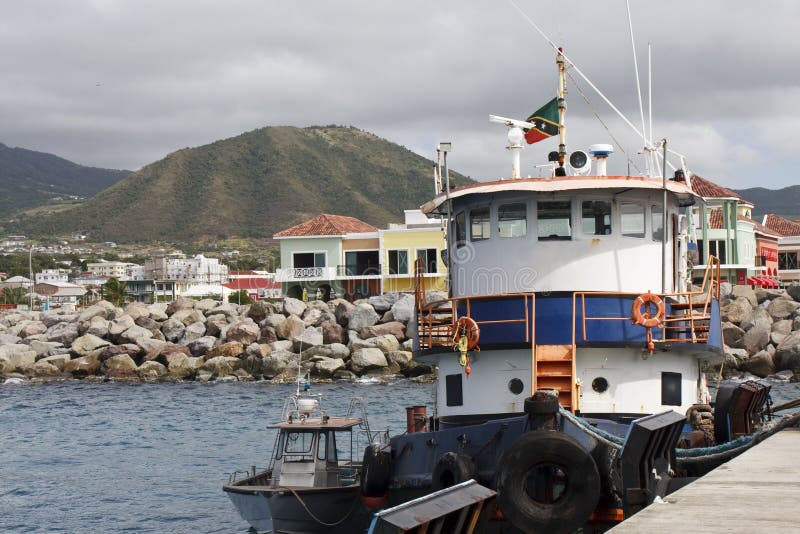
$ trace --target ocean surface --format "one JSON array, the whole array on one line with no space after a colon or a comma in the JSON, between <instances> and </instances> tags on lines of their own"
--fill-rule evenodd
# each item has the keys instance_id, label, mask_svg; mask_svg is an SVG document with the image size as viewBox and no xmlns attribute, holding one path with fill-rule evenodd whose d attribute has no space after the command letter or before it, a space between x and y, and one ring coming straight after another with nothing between
<instances>
[{"instance_id":1,"label":"ocean surface","mask_svg":"<svg viewBox=\"0 0 800 534\"><path fill-rule=\"evenodd\" d=\"M267 465L275 434L265 428L278 417L285 398L293 392L295 386L251 383L122 384L72 381L39 385L0 383L0 533L46 532L53 533L247 533L248 525L241 519L221 489L232 471ZM324 404L332 415L343 415L352 396L365 398L372 429L389 428L394 434L405 431L405 406L425 404L431 412L433 385L399 381L390 385L352 384L314 385L313 392L324 394ZM800 383L773 382L773 399L776 404L800 397Z\"/></svg>"}]
</instances>

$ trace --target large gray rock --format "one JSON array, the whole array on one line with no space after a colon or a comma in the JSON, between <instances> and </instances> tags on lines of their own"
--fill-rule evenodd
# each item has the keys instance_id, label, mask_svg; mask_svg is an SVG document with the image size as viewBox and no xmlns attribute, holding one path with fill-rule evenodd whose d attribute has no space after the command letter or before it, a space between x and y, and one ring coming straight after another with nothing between
<instances>
[{"instance_id":1,"label":"large gray rock","mask_svg":"<svg viewBox=\"0 0 800 534\"><path fill-rule=\"evenodd\" d=\"M749 330L745 332L742 341L744 347L748 352L750 354L755 354L764 349L770 341L770 327L763 324L757 324Z\"/></svg>"},{"instance_id":2,"label":"large gray rock","mask_svg":"<svg viewBox=\"0 0 800 534\"><path fill-rule=\"evenodd\" d=\"M733 287L729 282L721 282L720 285L720 298L723 299L728 297L731 295Z\"/></svg>"},{"instance_id":3,"label":"large gray rock","mask_svg":"<svg viewBox=\"0 0 800 534\"><path fill-rule=\"evenodd\" d=\"M203 300L196 301L194 309L199 311L205 314L207 312L215 308L220 305L220 302L212 299L201 299Z\"/></svg>"},{"instance_id":4,"label":"large gray rock","mask_svg":"<svg viewBox=\"0 0 800 534\"><path fill-rule=\"evenodd\" d=\"M56 366L59 371L63 371L66 365L71 359L68 354L59 354L45 357L40 360L45 362Z\"/></svg>"},{"instance_id":5,"label":"large gray rock","mask_svg":"<svg viewBox=\"0 0 800 534\"><path fill-rule=\"evenodd\" d=\"M18 336L10 334L0 334L0 346L5 345L10 345L19 344L23 339Z\"/></svg>"},{"instance_id":6,"label":"large gray rock","mask_svg":"<svg viewBox=\"0 0 800 534\"><path fill-rule=\"evenodd\" d=\"M328 304L333 307L334 313L337 323L344 327L348 326L350 318L355 306L349 302L343 299L337 299Z\"/></svg>"},{"instance_id":7,"label":"large gray rock","mask_svg":"<svg viewBox=\"0 0 800 534\"><path fill-rule=\"evenodd\" d=\"M392 306L396 301L398 296L396 293L392 294L386 294L373 296L368 298L368 302L373 308L376 312L383 313L390 310Z\"/></svg>"},{"instance_id":8,"label":"large gray rock","mask_svg":"<svg viewBox=\"0 0 800 534\"><path fill-rule=\"evenodd\" d=\"M732 323L739 325L750 318L753 313L753 307L748 299L744 298L738 298L733 300L726 306L722 310L722 317Z\"/></svg>"},{"instance_id":9,"label":"large gray rock","mask_svg":"<svg viewBox=\"0 0 800 534\"><path fill-rule=\"evenodd\" d=\"M258 340L259 343L266 343L268 344L278 340L278 337L275 328L269 326L265 326L261 328Z\"/></svg>"},{"instance_id":10,"label":"large gray rock","mask_svg":"<svg viewBox=\"0 0 800 534\"><path fill-rule=\"evenodd\" d=\"M800 373L800 331L795 331L784 339L777 347L774 359L777 370L790 370L796 373Z\"/></svg>"},{"instance_id":11,"label":"large gray rock","mask_svg":"<svg viewBox=\"0 0 800 534\"><path fill-rule=\"evenodd\" d=\"M254 322L258 323L265 319L269 315L275 313L274 306L268 302L264 301L256 301L248 308L247 317L251 318Z\"/></svg>"},{"instance_id":12,"label":"large gray rock","mask_svg":"<svg viewBox=\"0 0 800 534\"><path fill-rule=\"evenodd\" d=\"M345 363L342 359L334 358L329 358L320 356L318 360L314 362L314 366L313 368L316 375L324 378L331 377L339 370L345 368Z\"/></svg>"},{"instance_id":13,"label":"large gray rock","mask_svg":"<svg viewBox=\"0 0 800 534\"><path fill-rule=\"evenodd\" d=\"M405 330L405 325L398 321L385 323L362 328L359 334L362 339L366 339L384 335L393 335L400 343L406 339Z\"/></svg>"},{"instance_id":14,"label":"large gray rock","mask_svg":"<svg viewBox=\"0 0 800 534\"><path fill-rule=\"evenodd\" d=\"M185 326L182 321L181 321L172 317L162 323L160 329L166 340L170 342L176 342L183 337Z\"/></svg>"},{"instance_id":15,"label":"large gray rock","mask_svg":"<svg viewBox=\"0 0 800 534\"><path fill-rule=\"evenodd\" d=\"M12 333L16 333L21 338L26 338L45 333L47 330L47 326L43 322L37 321L23 321L22 323L18 323Z\"/></svg>"},{"instance_id":16,"label":"large gray rock","mask_svg":"<svg viewBox=\"0 0 800 534\"><path fill-rule=\"evenodd\" d=\"M109 329L110 321L109 321L101 316L95 316L90 320L84 333L93 335L102 338L107 337L109 333Z\"/></svg>"},{"instance_id":17,"label":"large gray rock","mask_svg":"<svg viewBox=\"0 0 800 534\"><path fill-rule=\"evenodd\" d=\"M283 313L288 316L294 315L301 318L307 307L305 303L300 300L289 297L285 297L283 301Z\"/></svg>"},{"instance_id":18,"label":"large gray rock","mask_svg":"<svg viewBox=\"0 0 800 534\"><path fill-rule=\"evenodd\" d=\"M206 317L203 313L198 310L192 309L183 309L174 313L170 318L177 320L181 322L186 326L193 323L197 322L201 322L205 323Z\"/></svg>"},{"instance_id":19,"label":"large gray rock","mask_svg":"<svg viewBox=\"0 0 800 534\"><path fill-rule=\"evenodd\" d=\"M30 349L27 345L5 345L0 347L0 374L8 374L14 372L24 372L36 363L36 353Z\"/></svg>"},{"instance_id":20,"label":"large gray rock","mask_svg":"<svg viewBox=\"0 0 800 534\"><path fill-rule=\"evenodd\" d=\"M206 335L206 324L200 321L193 323L189 324L184 330L183 335L180 340L180 344L185 345L203 337Z\"/></svg>"},{"instance_id":21,"label":"large gray rock","mask_svg":"<svg viewBox=\"0 0 800 534\"><path fill-rule=\"evenodd\" d=\"M49 328L60 322L73 322L77 321L78 315L76 314L68 314L60 312L52 312L46 312L42 314L40 320Z\"/></svg>"},{"instance_id":22,"label":"large gray rock","mask_svg":"<svg viewBox=\"0 0 800 534\"><path fill-rule=\"evenodd\" d=\"M73 341L79 337L78 327L78 323L59 323L49 328L47 332L46 331L47 341L56 342L60 343L66 346L71 345Z\"/></svg>"},{"instance_id":23,"label":"large gray rock","mask_svg":"<svg viewBox=\"0 0 800 534\"><path fill-rule=\"evenodd\" d=\"M771 331L787 335L791 333L793 329L793 321L789 319L774 321L771 327Z\"/></svg>"},{"instance_id":24,"label":"large gray rock","mask_svg":"<svg viewBox=\"0 0 800 534\"><path fill-rule=\"evenodd\" d=\"M237 369L241 368L241 359L234 357L218 356L206 360L201 366L202 369L212 372L215 376L224 376L232 374Z\"/></svg>"},{"instance_id":25,"label":"large gray rock","mask_svg":"<svg viewBox=\"0 0 800 534\"><path fill-rule=\"evenodd\" d=\"M321 330L313 327L309 326L298 336L297 336L292 339L293 343L293 350L299 353L306 348L317 345L323 345L323 336Z\"/></svg>"},{"instance_id":26,"label":"large gray rock","mask_svg":"<svg viewBox=\"0 0 800 534\"><path fill-rule=\"evenodd\" d=\"M231 324L226 331L226 341L238 341L244 345L248 345L257 341L260 334L260 328L251 320L244 320Z\"/></svg>"},{"instance_id":27,"label":"large gray rock","mask_svg":"<svg viewBox=\"0 0 800 534\"><path fill-rule=\"evenodd\" d=\"M744 349L743 342L745 331L731 322L726 322L722 324L722 331L724 343L730 347Z\"/></svg>"},{"instance_id":28,"label":"large gray rock","mask_svg":"<svg viewBox=\"0 0 800 534\"><path fill-rule=\"evenodd\" d=\"M282 350L273 350L268 356L263 359L262 364L262 373L265 377L270 379L281 374L289 365L296 364L297 359L299 356L288 351Z\"/></svg>"},{"instance_id":29,"label":"large gray rock","mask_svg":"<svg viewBox=\"0 0 800 534\"><path fill-rule=\"evenodd\" d=\"M75 339L71 346L71 351L80 356L85 356L96 350L110 345L110 342L106 340L90 334L87 334Z\"/></svg>"},{"instance_id":30,"label":"large gray rock","mask_svg":"<svg viewBox=\"0 0 800 534\"><path fill-rule=\"evenodd\" d=\"M401 370L405 370L413 364L413 356L411 352L401 351L391 351L385 354L390 364L392 363L398 366Z\"/></svg>"},{"instance_id":31,"label":"large gray rock","mask_svg":"<svg viewBox=\"0 0 800 534\"><path fill-rule=\"evenodd\" d=\"M769 352L762 350L752 356L748 359L741 362L739 366L740 369L751 373L759 377L763 378L775 373L776 370L772 355Z\"/></svg>"},{"instance_id":32,"label":"large gray rock","mask_svg":"<svg viewBox=\"0 0 800 534\"><path fill-rule=\"evenodd\" d=\"M786 293L793 299L798 302L800 302L800 284L795 283L787 286L785 288Z\"/></svg>"},{"instance_id":33,"label":"large gray rock","mask_svg":"<svg viewBox=\"0 0 800 534\"><path fill-rule=\"evenodd\" d=\"M756 325L760 325L770 330L773 320L765 308L761 307L757 307L751 316L740 324L741 328L746 331L751 329Z\"/></svg>"},{"instance_id":34,"label":"large gray rock","mask_svg":"<svg viewBox=\"0 0 800 534\"><path fill-rule=\"evenodd\" d=\"M150 318L157 321L162 321L167 320L168 316L166 312L167 308L167 303L154 303L149 305L148 304L149 316Z\"/></svg>"},{"instance_id":35,"label":"large gray rock","mask_svg":"<svg viewBox=\"0 0 800 534\"><path fill-rule=\"evenodd\" d=\"M767 310L774 320L781 320L791 318L795 312L800 308L800 303L787 299L779 298L770 302Z\"/></svg>"},{"instance_id":36,"label":"large gray rock","mask_svg":"<svg viewBox=\"0 0 800 534\"><path fill-rule=\"evenodd\" d=\"M159 362L155 361L146 361L141 364L138 369L138 374L142 380L151 381L157 380L166 375L167 371L166 366Z\"/></svg>"},{"instance_id":37,"label":"large gray rock","mask_svg":"<svg viewBox=\"0 0 800 534\"><path fill-rule=\"evenodd\" d=\"M138 367L135 361L127 354L120 354L106 359L102 364L102 368L105 373L110 376L135 375L137 371Z\"/></svg>"},{"instance_id":38,"label":"large gray rock","mask_svg":"<svg viewBox=\"0 0 800 534\"><path fill-rule=\"evenodd\" d=\"M358 305L352 310L349 323L349 330L361 331L362 328L375 325L378 321L380 317L376 312L371 305L363 303Z\"/></svg>"},{"instance_id":39,"label":"large gray rock","mask_svg":"<svg viewBox=\"0 0 800 534\"><path fill-rule=\"evenodd\" d=\"M49 351L56 348L61 348L64 346L60 343L36 340L34 340L29 343L30 350L36 351L37 356L45 355L49 355Z\"/></svg>"},{"instance_id":40,"label":"large gray rock","mask_svg":"<svg viewBox=\"0 0 800 534\"><path fill-rule=\"evenodd\" d=\"M317 308L308 308L304 313L302 318L304 322L308 326L318 326L323 320L323 311Z\"/></svg>"},{"instance_id":41,"label":"large gray rock","mask_svg":"<svg viewBox=\"0 0 800 534\"><path fill-rule=\"evenodd\" d=\"M135 325L139 326L148 330L151 332L153 338L163 339L164 337L160 329L160 323L148 317L140 317L135 320Z\"/></svg>"},{"instance_id":42,"label":"large gray rock","mask_svg":"<svg viewBox=\"0 0 800 534\"><path fill-rule=\"evenodd\" d=\"M293 342L290 340L279 340L274 342L270 343L270 346L273 351L286 351L290 352L293 346Z\"/></svg>"},{"instance_id":43,"label":"large gray rock","mask_svg":"<svg viewBox=\"0 0 800 534\"><path fill-rule=\"evenodd\" d=\"M114 305L106 301L99 301L99 302L87 308L79 314L77 321L79 323L84 323L96 316L101 316L106 319L115 313L115 309Z\"/></svg>"},{"instance_id":44,"label":"large gray rock","mask_svg":"<svg viewBox=\"0 0 800 534\"><path fill-rule=\"evenodd\" d=\"M732 288L731 296L735 299L738 298L745 298L750 302L751 306L755 308L758 304L758 302L755 291L748 285L737 285Z\"/></svg>"},{"instance_id":45,"label":"large gray rock","mask_svg":"<svg viewBox=\"0 0 800 534\"><path fill-rule=\"evenodd\" d=\"M178 297L178 298L167 305L166 310L166 315L171 316L181 310L194 309L195 304L194 300L182 297Z\"/></svg>"},{"instance_id":46,"label":"large gray rock","mask_svg":"<svg viewBox=\"0 0 800 534\"><path fill-rule=\"evenodd\" d=\"M263 321L263 326L268 326L274 328L276 328L286 320L286 316L279 314L271 314L266 317Z\"/></svg>"},{"instance_id":47,"label":"large gray rock","mask_svg":"<svg viewBox=\"0 0 800 534\"><path fill-rule=\"evenodd\" d=\"M363 348L352 353L350 361L350 367L354 372L359 373L373 369L385 368L389 365L384 354L379 348Z\"/></svg>"},{"instance_id":48,"label":"large gray rock","mask_svg":"<svg viewBox=\"0 0 800 534\"><path fill-rule=\"evenodd\" d=\"M223 314L230 319L237 320L240 318L238 308L236 305L227 302L223 302L211 310L206 312L206 316Z\"/></svg>"},{"instance_id":49,"label":"large gray rock","mask_svg":"<svg viewBox=\"0 0 800 534\"><path fill-rule=\"evenodd\" d=\"M138 325L133 325L118 336L118 343L137 343L138 340L143 339L148 339L153 337L153 333L149 330Z\"/></svg>"},{"instance_id":50,"label":"large gray rock","mask_svg":"<svg viewBox=\"0 0 800 534\"><path fill-rule=\"evenodd\" d=\"M776 347L782 343L783 341L789 334L786 334L778 332L771 332L770 335L770 343Z\"/></svg>"},{"instance_id":51,"label":"large gray rock","mask_svg":"<svg viewBox=\"0 0 800 534\"><path fill-rule=\"evenodd\" d=\"M297 315L289 315L283 323L275 327L278 337L285 339L293 339L301 335L305 331L306 325Z\"/></svg>"},{"instance_id":52,"label":"large gray rock","mask_svg":"<svg viewBox=\"0 0 800 534\"><path fill-rule=\"evenodd\" d=\"M206 322L206 334L212 336L223 338L230 324L227 317L223 314L215 314L207 317Z\"/></svg>"},{"instance_id":53,"label":"large gray rock","mask_svg":"<svg viewBox=\"0 0 800 534\"><path fill-rule=\"evenodd\" d=\"M328 320L320 323L320 328L322 329L323 343L327 344L334 343L345 343L345 331L343 327L334 320Z\"/></svg>"},{"instance_id":54,"label":"large gray rock","mask_svg":"<svg viewBox=\"0 0 800 534\"><path fill-rule=\"evenodd\" d=\"M108 337L113 340L118 340L120 335L129 328L135 325L135 319L130 315L122 315L109 323L108 328ZM140 315L136 318L143 317L149 317L146 315Z\"/></svg>"},{"instance_id":55,"label":"large gray rock","mask_svg":"<svg viewBox=\"0 0 800 534\"><path fill-rule=\"evenodd\" d=\"M390 310L394 319L403 323L407 323L412 319L414 311L414 297L403 293L392 306Z\"/></svg>"},{"instance_id":56,"label":"large gray rock","mask_svg":"<svg viewBox=\"0 0 800 534\"><path fill-rule=\"evenodd\" d=\"M192 355L196 357L205 355L209 351L213 348L217 340L214 336L204 336L190 342L185 346L190 350Z\"/></svg>"},{"instance_id":57,"label":"large gray rock","mask_svg":"<svg viewBox=\"0 0 800 534\"><path fill-rule=\"evenodd\" d=\"M58 367L51 363L46 361L42 360L38 361L30 367L30 372L32 372L34 376L42 377L46 377L60 375L61 371Z\"/></svg>"},{"instance_id":58,"label":"large gray rock","mask_svg":"<svg viewBox=\"0 0 800 534\"><path fill-rule=\"evenodd\" d=\"M244 347L240 342L232 341L215 346L207 352L206 357L211 358L219 356L230 357L237 357L244 353Z\"/></svg>"},{"instance_id":59,"label":"large gray rock","mask_svg":"<svg viewBox=\"0 0 800 534\"><path fill-rule=\"evenodd\" d=\"M756 288L754 291L756 296L757 302L761 304L766 301L769 301L786 295L784 291L779 289Z\"/></svg>"},{"instance_id":60,"label":"large gray rock","mask_svg":"<svg viewBox=\"0 0 800 534\"><path fill-rule=\"evenodd\" d=\"M124 354L130 356L132 359L137 360L145 353L137 344L123 344L121 345L110 345L98 351L98 357L101 363L112 357Z\"/></svg>"},{"instance_id":61,"label":"large gray rock","mask_svg":"<svg viewBox=\"0 0 800 534\"><path fill-rule=\"evenodd\" d=\"M124 308L124 314L131 317L134 321L140 317L149 317L150 313L150 310L146 304L137 302L127 304Z\"/></svg>"},{"instance_id":62,"label":"large gray rock","mask_svg":"<svg viewBox=\"0 0 800 534\"><path fill-rule=\"evenodd\" d=\"M189 357L184 354L178 354L169 362L168 369L169 374L181 379L189 379L193 377L202 364L202 359L195 357Z\"/></svg>"},{"instance_id":63,"label":"large gray rock","mask_svg":"<svg viewBox=\"0 0 800 534\"><path fill-rule=\"evenodd\" d=\"M82 377L96 374L100 369L101 363L97 354L93 353L66 362L63 371L71 374L76 377Z\"/></svg>"}]
</instances>

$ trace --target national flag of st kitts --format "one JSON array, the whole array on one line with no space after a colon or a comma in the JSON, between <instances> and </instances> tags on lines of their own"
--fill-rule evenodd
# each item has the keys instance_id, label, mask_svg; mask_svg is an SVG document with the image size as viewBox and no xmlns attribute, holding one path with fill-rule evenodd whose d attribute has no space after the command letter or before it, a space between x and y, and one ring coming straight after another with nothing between
<instances>
[{"instance_id":1,"label":"national flag of st kitts","mask_svg":"<svg viewBox=\"0 0 800 534\"><path fill-rule=\"evenodd\" d=\"M553 99L530 115L526 121L537 125L533 128L526 129L525 138L529 145L558 134L559 130L559 118L557 98Z\"/></svg>"}]
</instances>

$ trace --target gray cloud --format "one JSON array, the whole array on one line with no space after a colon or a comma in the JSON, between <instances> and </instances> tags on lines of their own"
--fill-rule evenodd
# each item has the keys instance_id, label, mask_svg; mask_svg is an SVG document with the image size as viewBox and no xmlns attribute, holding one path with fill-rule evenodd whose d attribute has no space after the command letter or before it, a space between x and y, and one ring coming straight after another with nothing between
<instances>
[{"instance_id":1,"label":"gray cloud","mask_svg":"<svg viewBox=\"0 0 800 534\"><path fill-rule=\"evenodd\" d=\"M509 173L504 127L488 123L488 113L522 118L555 95L556 78L553 52L509 2L458 1L381 3L377 2L174 1L71 0L6 3L0 23L0 71L0 142L51 152L84 164L135 169L182 147L199 145L265 125L347 124L367 129L431 158L437 141L453 141L452 167L479 179L493 179ZM798 182L793 175L800 113L793 104L800 95L800 46L795 36L800 4L788 0L753 3L677 0L668 4L631 1L642 84L646 84L647 41L653 43L655 138L668 137L672 147L688 156L691 170L730 186L783 186ZM639 121L625 2L518 1L519 6L546 31L638 127ZM569 145L575 148L609 140L609 134L592 117L596 109L628 152L635 153L642 144L581 80L593 104L587 105L574 88L569 91ZM534 167L555 144L551 139L528 148L523 155L524 173L536 175ZM627 172L625 157L619 153L612 158L611 171Z\"/></svg>"}]
</instances>

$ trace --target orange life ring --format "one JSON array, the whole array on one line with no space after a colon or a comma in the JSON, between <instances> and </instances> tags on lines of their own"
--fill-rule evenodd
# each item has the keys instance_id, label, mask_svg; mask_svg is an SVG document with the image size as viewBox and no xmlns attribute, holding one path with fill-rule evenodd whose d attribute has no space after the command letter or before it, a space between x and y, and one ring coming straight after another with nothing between
<instances>
[{"instance_id":1,"label":"orange life ring","mask_svg":"<svg viewBox=\"0 0 800 534\"><path fill-rule=\"evenodd\" d=\"M472 351L477 347L480 335L480 330L476 322L471 317L466 316L459 318L454 338L454 344L457 345L462 336L466 336L467 340L467 350Z\"/></svg>"},{"instance_id":2,"label":"orange life ring","mask_svg":"<svg viewBox=\"0 0 800 534\"><path fill-rule=\"evenodd\" d=\"M657 327L661 324L665 316L665 305L661 298L656 294L648 292L637 297L633 303L631 312L633 323L649 328ZM655 315L651 315L648 310L650 303L654 304L657 310Z\"/></svg>"}]
</instances>

